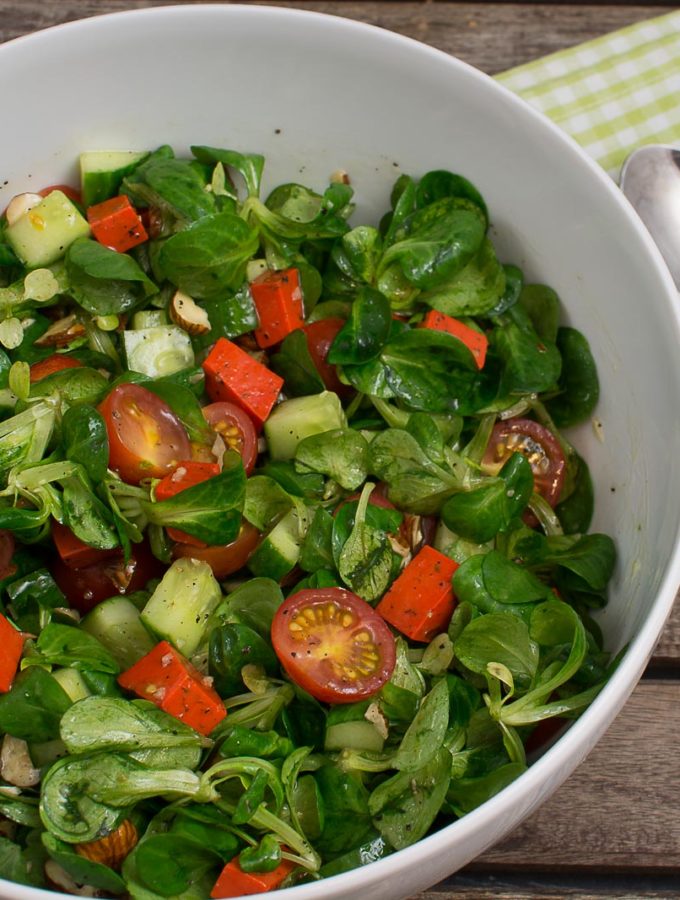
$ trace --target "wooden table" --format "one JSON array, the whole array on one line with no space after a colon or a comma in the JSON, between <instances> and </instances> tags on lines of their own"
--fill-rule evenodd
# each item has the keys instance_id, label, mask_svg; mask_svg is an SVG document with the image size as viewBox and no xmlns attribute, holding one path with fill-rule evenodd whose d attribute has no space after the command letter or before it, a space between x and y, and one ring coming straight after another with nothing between
<instances>
[{"instance_id":1,"label":"wooden table","mask_svg":"<svg viewBox=\"0 0 680 900\"><path fill-rule=\"evenodd\" d=\"M510 900L578 898L680 898L680 601L640 684L604 739L553 798L506 839L461 872L412 900ZM292 2L281 4L337 14L381 26L415 38L453 54L491 74L636 22L668 12L677 4L655 5L552 3L359 2L355 0L335 2ZM105 12L169 4L169 0L0 0L0 42L53 24Z\"/></svg>"}]
</instances>

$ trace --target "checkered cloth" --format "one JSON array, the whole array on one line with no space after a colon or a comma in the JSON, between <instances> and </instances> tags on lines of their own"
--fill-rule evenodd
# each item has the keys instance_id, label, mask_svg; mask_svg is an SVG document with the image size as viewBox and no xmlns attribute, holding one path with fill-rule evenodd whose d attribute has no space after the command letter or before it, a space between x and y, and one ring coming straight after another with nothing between
<instances>
[{"instance_id":1,"label":"checkered cloth","mask_svg":"<svg viewBox=\"0 0 680 900\"><path fill-rule=\"evenodd\" d=\"M680 145L680 10L626 28L502 73L496 79L522 97L565 130L617 181L623 161L633 149L648 143L672 143Z\"/></svg>"}]
</instances>

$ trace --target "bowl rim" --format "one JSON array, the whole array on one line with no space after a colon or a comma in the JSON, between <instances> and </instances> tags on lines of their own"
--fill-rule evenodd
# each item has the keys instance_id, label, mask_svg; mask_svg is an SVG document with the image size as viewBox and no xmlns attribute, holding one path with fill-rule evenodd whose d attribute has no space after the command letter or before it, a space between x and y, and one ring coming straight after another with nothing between
<instances>
[{"instance_id":1,"label":"bowl rim","mask_svg":"<svg viewBox=\"0 0 680 900\"><path fill-rule=\"evenodd\" d=\"M351 890L365 889L389 876L398 858L400 868L424 863L441 855L453 839L461 843L482 831L497 816L497 808L511 809L521 798L532 794L537 797L535 806L542 802L539 787L550 782L550 795L573 773L621 710L636 685L671 612L680 581L680 522L660 585L643 625L629 644L608 683L573 725L517 779L476 809L408 847L367 865L322 880L328 897L333 897L336 884L345 897ZM327 24L351 34L372 35L374 39L432 60L436 66L485 82L521 116L527 117L559 140L575 162L590 171L636 232L666 296L670 324L680 343L680 311L675 284L656 244L633 208L615 183L570 135L492 76L447 52L380 26L351 19L337 13L259 4L221 3L200 4L181 3L102 13L61 23L19 36L0 44L0 59L62 34L67 35L101 29L109 21L152 21L162 17L201 19L240 17L287 19L293 18ZM65 895L47 889L21 884L0 878L0 890L11 890L14 900L54 900ZM319 892L319 881L259 895L263 897L281 896L295 900L305 900ZM478 853L495 842L492 838Z\"/></svg>"}]
</instances>

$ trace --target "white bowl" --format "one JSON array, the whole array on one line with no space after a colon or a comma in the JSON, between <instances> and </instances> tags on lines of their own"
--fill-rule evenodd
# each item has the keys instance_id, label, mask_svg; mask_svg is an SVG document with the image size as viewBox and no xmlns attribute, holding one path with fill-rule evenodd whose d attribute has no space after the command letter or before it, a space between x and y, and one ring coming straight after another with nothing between
<instances>
[{"instance_id":1,"label":"white bowl","mask_svg":"<svg viewBox=\"0 0 680 900\"><path fill-rule=\"evenodd\" d=\"M192 142L266 153L268 185L297 178L319 189L337 167L349 171L359 200L357 221L376 217L388 207L389 190L397 175L444 167L464 174L479 186L491 209L494 239L501 259L518 263L530 278L552 284L564 301L570 322L587 334L599 367L602 397L597 413L602 432L584 426L574 440L590 464L596 488L595 529L613 534L620 552L609 605L601 618L610 650L631 644L611 681L584 715L527 773L475 812L387 859L331 879L289 889L285 900L364 898L400 900L454 872L513 828L567 777L605 731L633 689L661 631L680 579L680 324L675 287L647 233L618 190L570 139L513 95L476 70L440 52L391 33L343 19L278 8L194 5L143 10L89 19L22 38L0 47L0 83L12 86L4 92L0 206L16 192L75 179L75 160L83 149L147 149L166 142L182 152ZM34 900L59 895L0 881L0 897Z\"/></svg>"}]
</instances>

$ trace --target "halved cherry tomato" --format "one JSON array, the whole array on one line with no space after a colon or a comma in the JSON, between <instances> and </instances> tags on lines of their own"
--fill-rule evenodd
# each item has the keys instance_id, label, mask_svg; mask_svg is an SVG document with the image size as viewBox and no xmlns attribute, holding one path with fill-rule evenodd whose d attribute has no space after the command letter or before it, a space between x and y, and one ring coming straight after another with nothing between
<instances>
[{"instance_id":1,"label":"halved cherry tomato","mask_svg":"<svg viewBox=\"0 0 680 900\"><path fill-rule=\"evenodd\" d=\"M245 564L258 545L261 536L259 531L249 523L244 520L239 533L235 540L229 544L198 547L184 543L177 543L174 547L172 553L174 558L180 557L197 559L207 562L211 567L216 578L224 578L240 570Z\"/></svg>"},{"instance_id":2,"label":"halved cherry tomato","mask_svg":"<svg viewBox=\"0 0 680 900\"><path fill-rule=\"evenodd\" d=\"M335 366L327 362L327 358L330 347L339 331L345 323L341 318L326 318L303 326L309 352L313 362L327 390L335 392L341 396L345 396L352 391L351 387L342 383L339 379Z\"/></svg>"},{"instance_id":3,"label":"halved cherry tomato","mask_svg":"<svg viewBox=\"0 0 680 900\"><path fill-rule=\"evenodd\" d=\"M110 450L110 465L126 483L135 484L148 477L160 478L174 470L180 461L191 458L191 446L184 426L166 403L150 391L140 385L128 383L119 385L111 391L99 407L107 428Z\"/></svg>"},{"instance_id":4,"label":"halved cherry tomato","mask_svg":"<svg viewBox=\"0 0 680 900\"><path fill-rule=\"evenodd\" d=\"M52 561L50 569L55 581L68 600L69 604L84 614L104 600L117 594L127 594L143 589L150 579L161 577L166 567L154 557L146 543L133 545L130 561L126 565L122 556L78 569L70 568L56 555Z\"/></svg>"},{"instance_id":5,"label":"halved cherry tomato","mask_svg":"<svg viewBox=\"0 0 680 900\"><path fill-rule=\"evenodd\" d=\"M222 438L228 449L233 449L241 455L245 471L248 476L254 468L257 458L257 434L251 419L244 410L232 403L225 401L220 401L208 405L203 408L203 414L206 420L217 434Z\"/></svg>"},{"instance_id":6,"label":"halved cherry tomato","mask_svg":"<svg viewBox=\"0 0 680 900\"><path fill-rule=\"evenodd\" d=\"M79 191L69 185L61 184L54 184L56 185L51 185L39 191L40 196L45 197L56 190L60 191L71 200L80 205L82 205L82 197Z\"/></svg>"},{"instance_id":7,"label":"halved cherry tomato","mask_svg":"<svg viewBox=\"0 0 680 900\"><path fill-rule=\"evenodd\" d=\"M284 669L296 684L320 701L334 704L349 703L369 697L378 691L390 678L396 661L395 640L387 624L371 606L355 594L342 588L303 589L286 599L274 616L271 632L273 647Z\"/></svg>"},{"instance_id":8,"label":"halved cherry tomato","mask_svg":"<svg viewBox=\"0 0 680 900\"><path fill-rule=\"evenodd\" d=\"M524 418L514 418L499 422L494 426L491 437L482 461L482 469L491 474L496 474L511 455L515 452L522 453L530 463L534 477L534 487L553 508L558 502L564 481L566 466L565 456L560 444L551 431L536 421Z\"/></svg>"},{"instance_id":9,"label":"halved cherry tomato","mask_svg":"<svg viewBox=\"0 0 680 900\"><path fill-rule=\"evenodd\" d=\"M35 363L30 366L30 382L34 383L42 379L59 371L73 368L82 367L82 363L78 360L72 357L61 354L53 354Z\"/></svg>"}]
</instances>

